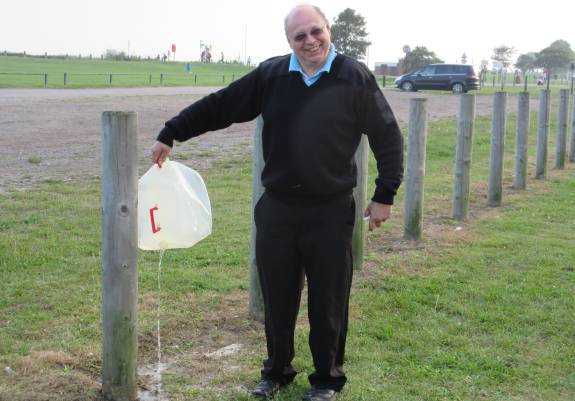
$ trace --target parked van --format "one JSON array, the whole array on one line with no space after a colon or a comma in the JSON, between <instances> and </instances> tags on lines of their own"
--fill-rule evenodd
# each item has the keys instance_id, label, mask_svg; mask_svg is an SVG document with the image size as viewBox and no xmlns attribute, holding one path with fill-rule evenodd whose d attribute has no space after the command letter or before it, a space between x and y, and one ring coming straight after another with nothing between
<instances>
[{"instance_id":1,"label":"parked van","mask_svg":"<svg viewBox=\"0 0 575 401\"><path fill-rule=\"evenodd\" d=\"M456 93L464 93L471 89L480 89L480 82L471 65L457 64L430 64L414 72L400 76L395 81L395 86L404 91L431 90L450 90Z\"/></svg>"}]
</instances>

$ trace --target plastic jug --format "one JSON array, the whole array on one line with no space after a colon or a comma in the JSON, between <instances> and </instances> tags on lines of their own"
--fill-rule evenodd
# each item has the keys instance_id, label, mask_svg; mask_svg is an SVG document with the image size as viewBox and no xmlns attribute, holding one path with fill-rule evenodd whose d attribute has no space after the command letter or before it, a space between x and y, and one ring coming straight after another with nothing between
<instances>
[{"instance_id":1,"label":"plastic jug","mask_svg":"<svg viewBox=\"0 0 575 401\"><path fill-rule=\"evenodd\" d=\"M196 171L178 162L166 160L160 169L155 163L139 180L138 185L138 247L143 250L155 250L190 247L206 237L211 233L212 221L210 202L204 181Z\"/></svg>"}]
</instances>

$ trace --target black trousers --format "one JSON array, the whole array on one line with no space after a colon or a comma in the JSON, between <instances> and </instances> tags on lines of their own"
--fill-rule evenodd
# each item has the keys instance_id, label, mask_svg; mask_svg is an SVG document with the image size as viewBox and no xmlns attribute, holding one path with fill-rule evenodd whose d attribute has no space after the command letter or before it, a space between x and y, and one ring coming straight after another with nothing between
<instances>
[{"instance_id":1,"label":"black trousers","mask_svg":"<svg viewBox=\"0 0 575 401\"><path fill-rule=\"evenodd\" d=\"M256 206L254 215L257 230L256 245L256 256L259 276L262 287L265 309L265 325L268 357L262 370L262 377L286 384L292 381L297 373L291 364L294 357L294 332L305 274L308 285L308 313L310 326L309 343L313 358L315 372L309 376L310 383L315 386L340 391L346 381L343 365L348 322L348 310L352 273L352 255L351 248L355 209L352 194L324 201L287 198L266 191Z\"/></svg>"}]
</instances>

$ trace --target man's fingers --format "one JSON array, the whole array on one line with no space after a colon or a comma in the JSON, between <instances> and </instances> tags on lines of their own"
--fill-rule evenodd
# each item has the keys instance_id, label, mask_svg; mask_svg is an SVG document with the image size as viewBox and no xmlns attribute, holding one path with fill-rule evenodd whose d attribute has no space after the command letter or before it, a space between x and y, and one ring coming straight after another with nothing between
<instances>
[{"instance_id":1,"label":"man's fingers","mask_svg":"<svg viewBox=\"0 0 575 401\"><path fill-rule=\"evenodd\" d=\"M160 168L164 162L169 155L172 148L160 142L156 142L152 148L152 162L157 164Z\"/></svg>"}]
</instances>

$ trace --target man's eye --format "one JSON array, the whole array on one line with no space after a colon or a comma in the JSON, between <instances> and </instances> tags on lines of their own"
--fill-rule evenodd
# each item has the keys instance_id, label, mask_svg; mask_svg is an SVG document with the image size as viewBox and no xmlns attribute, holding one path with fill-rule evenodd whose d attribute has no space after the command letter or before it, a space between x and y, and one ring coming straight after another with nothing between
<instances>
[{"instance_id":1,"label":"man's eye","mask_svg":"<svg viewBox=\"0 0 575 401\"><path fill-rule=\"evenodd\" d=\"M296 35L294 39L296 40L294 41L301 41L305 39L306 35L304 34L298 34L300 35Z\"/></svg>"},{"instance_id":2,"label":"man's eye","mask_svg":"<svg viewBox=\"0 0 575 401\"><path fill-rule=\"evenodd\" d=\"M321 34L322 33L322 29L318 28L314 29L311 32L312 35L317 36Z\"/></svg>"}]
</instances>

